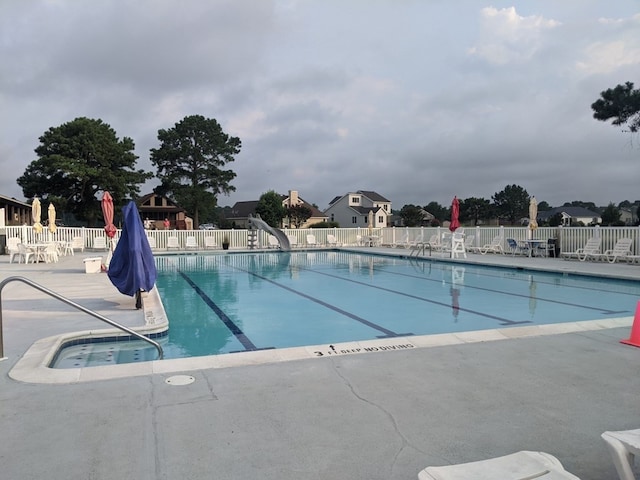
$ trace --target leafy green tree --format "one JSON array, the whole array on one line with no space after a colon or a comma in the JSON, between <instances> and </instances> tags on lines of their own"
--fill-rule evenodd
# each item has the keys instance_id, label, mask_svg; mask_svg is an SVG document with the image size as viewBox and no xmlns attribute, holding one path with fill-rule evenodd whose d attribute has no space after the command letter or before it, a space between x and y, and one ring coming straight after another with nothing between
<instances>
[{"instance_id":1,"label":"leafy green tree","mask_svg":"<svg viewBox=\"0 0 640 480\"><path fill-rule=\"evenodd\" d=\"M290 225L296 226L294 228L299 228L312 216L312 212L310 208L302 204L290 206L285 208L285 215L289 220Z\"/></svg>"},{"instance_id":2,"label":"leafy green tree","mask_svg":"<svg viewBox=\"0 0 640 480\"><path fill-rule=\"evenodd\" d=\"M512 185L507 185L503 191L495 193L492 198L495 211L499 218L503 219L513 225L517 223L522 217L528 217L528 211L530 200L530 196L523 187L514 184Z\"/></svg>"},{"instance_id":3,"label":"leafy green tree","mask_svg":"<svg viewBox=\"0 0 640 480\"><path fill-rule=\"evenodd\" d=\"M545 201L541 201L537 203L538 207L538 210L539 212L548 211L552 209L552 207Z\"/></svg>"},{"instance_id":4,"label":"leafy green tree","mask_svg":"<svg viewBox=\"0 0 640 480\"><path fill-rule=\"evenodd\" d=\"M609 203L607 207L601 212L602 225L608 226L617 225L621 224L621 212L613 203Z\"/></svg>"},{"instance_id":5,"label":"leafy green tree","mask_svg":"<svg viewBox=\"0 0 640 480\"><path fill-rule=\"evenodd\" d=\"M640 128L640 90L634 89L634 84L631 82L627 82L623 85L618 85L612 89L601 92L601 98L592 104L591 107L594 112L593 117L600 121L607 121L612 119L612 125L623 126L623 131L638 132Z\"/></svg>"},{"instance_id":6,"label":"leafy green tree","mask_svg":"<svg viewBox=\"0 0 640 480\"><path fill-rule=\"evenodd\" d=\"M283 197L271 189L270 191L263 193L260 198L256 207L256 213L260 215L261 219L271 226L277 228L281 227L282 220L286 215L286 210L283 204Z\"/></svg>"},{"instance_id":7,"label":"leafy green tree","mask_svg":"<svg viewBox=\"0 0 640 480\"><path fill-rule=\"evenodd\" d=\"M234 156L240 152L241 140L224 133L219 123L214 119L208 119L198 114L186 117L168 130L158 130L159 149L151 149L151 162L157 169L157 176L162 182L156 192L170 196L193 217L195 226L199 224L199 216L202 211L206 216L216 207L218 194L227 194L236 190L230 183L237 175L231 170L223 170L225 165L235 160Z\"/></svg>"},{"instance_id":8,"label":"leafy green tree","mask_svg":"<svg viewBox=\"0 0 640 480\"><path fill-rule=\"evenodd\" d=\"M460 201L460 221L465 222L472 219L474 227L478 225L481 219L490 218L492 209L490 201L482 198L471 197Z\"/></svg>"},{"instance_id":9,"label":"leafy green tree","mask_svg":"<svg viewBox=\"0 0 640 480\"><path fill-rule=\"evenodd\" d=\"M410 227L420 226L424 220L424 214L422 208L418 206L412 204L408 204L403 206L399 213L400 216L403 220L405 226Z\"/></svg>"},{"instance_id":10,"label":"leafy green tree","mask_svg":"<svg viewBox=\"0 0 640 480\"><path fill-rule=\"evenodd\" d=\"M46 202L54 201L58 212L72 212L78 220L86 220L91 227L102 217L102 213L98 193L104 191L110 191L116 205L123 205L126 199L131 199L139 195L140 186L154 174L135 169L137 157L133 152L135 146L133 140L127 137L118 140L115 130L101 120L79 117L70 122L49 129L39 138L40 144L35 150L38 158L30 163L23 174L17 180L18 185L22 187L24 196L28 198L38 196Z\"/></svg>"}]
</instances>

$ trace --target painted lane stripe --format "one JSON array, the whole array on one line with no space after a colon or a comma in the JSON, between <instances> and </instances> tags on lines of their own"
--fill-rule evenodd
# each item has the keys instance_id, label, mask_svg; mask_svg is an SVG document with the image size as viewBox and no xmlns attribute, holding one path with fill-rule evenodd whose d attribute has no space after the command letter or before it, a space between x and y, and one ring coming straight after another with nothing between
<instances>
[{"instance_id":1,"label":"painted lane stripe","mask_svg":"<svg viewBox=\"0 0 640 480\"><path fill-rule=\"evenodd\" d=\"M249 339L244 333L222 310L216 303L182 271L178 269L178 273L216 314L225 325L228 328L247 351L254 351L258 349Z\"/></svg>"},{"instance_id":2,"label":"painted lane stripe","mask_svg":"<svg viewBox=\"0 0 640 480\"><path fill-rule=\"evenodd\" d=\"M537 296L533 297L529 294L523 294L513 293L482 287L464 284L465 289L472 289L500 294L510 296L529 299L533 298L538 301L584 309L591 311L595 311L605 315L618 315L628 313L628 310L617 311L567 302L545 298ZM431 282L444 283L449 285L453 285L453 283L445 280L438 280L405 273L395 272L384 270L384 274L389 274L406 277L418 279ZM568 286L562 286L566 288Z\"/></svg>"},{"instance_id":3,"label":"painted lane stripe","mask_svg":"<svg viewBox=\"0 0 640 480\"><path fill-rule=\"evenodd\" d=\"M233 266L232 268L249 274L253 276L304 298L336 312L383 333L384 335L377 338L397 337L410 336L414 333L396 333L356 315L316 298L270 279L258 274L242 268Z\"/></svg>"},{"instance_id":4,"label":"painted lane stripe","mask_svg":"<svg viewBox=\"0 0 640 480\"><path fill-rule=\"evenodd\" d=\"M374 285L340 276L323 272L300 267L306 271L317 274L322 275L341 280L380 290L436 305L455 309L483 317L493 319L499 321L503 326L508 325L517 325L521 324L532 323L531 321L515 321L493 315L480 312L462 307L455 306L451 304L437 301L400 291Z\"/></svg>"}]
</instances>

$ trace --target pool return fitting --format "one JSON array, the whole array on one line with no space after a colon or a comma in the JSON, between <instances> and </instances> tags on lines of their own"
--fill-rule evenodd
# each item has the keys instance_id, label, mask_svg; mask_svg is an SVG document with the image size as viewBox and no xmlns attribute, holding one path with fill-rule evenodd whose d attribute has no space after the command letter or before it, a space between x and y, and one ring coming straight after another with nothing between
<instances>
[{"instance_id":1,"label":"pool return fitting","mask_svg":"<svg viewBox=\"0 0 640 480\"><path fill-rule=\"evenodd\" d=\"M61 301L66 304L92 316L112 326L125 332L134 337L151 344L156 348L159 354L159 359L163 359L163 349L159 343L127 327L105 317L76 303L71 300L56 293L51 290L28 279L23 277L14 276L7 278L0 283L0 361L4 360L8 357L4 357L3 340L2 305L2 290L6 284L15 281L22 282L48 295Z\"/></svg>"}]
</instances>

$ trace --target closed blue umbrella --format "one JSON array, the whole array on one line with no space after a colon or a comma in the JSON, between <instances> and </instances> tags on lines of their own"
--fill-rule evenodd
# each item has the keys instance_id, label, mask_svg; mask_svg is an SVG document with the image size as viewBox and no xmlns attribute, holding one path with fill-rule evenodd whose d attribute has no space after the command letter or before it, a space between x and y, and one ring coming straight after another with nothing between
<instances>
[{"instance_id":1,"label":"closed blue umbrella","mask_svg":"<svg viewBox=\"0 0 640 480\"><path fill-rule=\"evenodd\" d=\"M125 295L136 296L136 308L141 308L140 291L151 291L155 284L157 273L153 255L141 220L135 202L131 201L122 209L123 215L123 226L121 235L109 265L108 274L111 281L118 290Z\"/></svg>"}]
</instances>

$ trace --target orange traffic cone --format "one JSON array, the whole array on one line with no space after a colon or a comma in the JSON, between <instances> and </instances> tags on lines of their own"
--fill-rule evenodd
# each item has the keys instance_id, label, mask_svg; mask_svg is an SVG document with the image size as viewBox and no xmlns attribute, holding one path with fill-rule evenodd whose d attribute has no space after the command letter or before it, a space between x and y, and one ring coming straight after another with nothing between
<instances>
[{"instance_id":1,"label":"orange traffic cone","mask_svg":"<svg viewBox=\"0 0 640 480\"><path fill-rule=\"evenodd\" d=\"M640 347L640 300L637 305L633 323L631 331L630 338L626 340L619 341L624 344L632 345L633 346Z\"/></svg>"}]
</instances>

